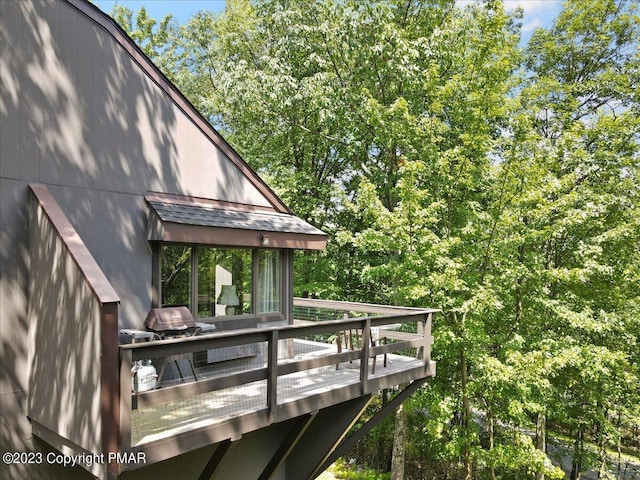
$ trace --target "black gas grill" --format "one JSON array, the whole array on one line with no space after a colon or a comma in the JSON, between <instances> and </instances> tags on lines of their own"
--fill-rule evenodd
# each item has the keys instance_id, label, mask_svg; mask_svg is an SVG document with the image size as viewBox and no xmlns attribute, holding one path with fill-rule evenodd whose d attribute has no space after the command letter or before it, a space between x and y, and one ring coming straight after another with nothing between
<instances>
[{"instance_id":1,"label":"black gas grill","mask_svg":"<svg viewBox=\"0 0 640 480\"><path fill-rule=\"evenodd\" d=\"M178 306L174 307L165 307L151 309L143 323L148 332L152 332L162 339L174 338L182 336L192 336L197 335L201 332L201 328L197 326L194 318L190 310L184 306ZM184 358L187 362L194 378L197 382L198 378L190 354L178 354L170 357L160 362L160 370L158 381L162 381L162 377L167 363L166 360L172 360L174 363L181 382L184 382L184 377L178 361Z\"/></svg>"}]
</instances>

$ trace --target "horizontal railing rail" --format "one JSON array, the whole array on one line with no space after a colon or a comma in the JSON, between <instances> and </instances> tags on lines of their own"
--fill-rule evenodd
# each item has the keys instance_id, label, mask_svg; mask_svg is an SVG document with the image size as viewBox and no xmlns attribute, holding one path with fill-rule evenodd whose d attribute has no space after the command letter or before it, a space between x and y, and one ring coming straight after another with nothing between
<instances>
[{"instance_id":1,"label":"horizontal railing rail","mask_svg":"<svg viewBox=\"0 0 640 480\"><path fill-rule=\"evenodd\" d=\"M301 301L297 299L293 304L316 308L365 313L363 317L315 321L263 328L248 328L190 337L120 345L121 427L123 451L131 450L131 411L223 390L247 385L257 382L266 382L266 400L261 408L267 411L272 421L276 421L276 414L282 395L279 389L279 381L290 375L309 372L309 382L313 382L314 370L329 367L336 370L344 365L354 364L359 395L371 394L374 389L386 387L384 367L380 366L375 376L369 363L379 356L386 356L391 354L400 355L407 351L415 352L413 363L408 362L405 370L401 364L388 376L403 382L431 375L431 319L436 310L378 306L345 302ZM135 361L163 358L168 359L220 349L258 344L261 361L247 362L247 367L240 370L214 372L212 376L142 392L132 392L132 378L131 367ZM297 353L294 344L317 345L316 337L332 339L346 331L357 337L356 344L337 352L330 344L310 352ZM404 325L412 331L396 331ZM350 384L348 392L355 392Z\"/></svg>"},{"instance_id":2,"label":"horizontal railing rail","mask_svg":"<svg viewBox=\"0 0 640 480\"><path fill-rule=\"evenodd\" d=\"M379 313L391 313L389 314L404 312L417 312L436 313L441 310L435 309L430 309L415 307L394 306L355 302L328 300L294 297L294 306L303 307L311 307L336 310L345 310L372 314Z\"/></svg>"}]
</instances>

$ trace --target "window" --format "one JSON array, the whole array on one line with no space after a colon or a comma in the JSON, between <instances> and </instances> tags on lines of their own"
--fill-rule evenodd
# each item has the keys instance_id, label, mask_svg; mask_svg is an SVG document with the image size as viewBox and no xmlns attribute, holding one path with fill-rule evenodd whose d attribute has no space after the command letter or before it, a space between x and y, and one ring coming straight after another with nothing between
<instances>
[{"instance_id":1,"label":"window","mask_svg":"<svg viewBox=\"0 0 640 480\"><path fill-rule=\"evenodd\" d=\"M177 305L187 305L197 317L227 316L249 314L281 313L281 254L280 250L208 247L162 244L159 249L160 263L160 300L162 306Z\"/></svg>"}]
</instances>

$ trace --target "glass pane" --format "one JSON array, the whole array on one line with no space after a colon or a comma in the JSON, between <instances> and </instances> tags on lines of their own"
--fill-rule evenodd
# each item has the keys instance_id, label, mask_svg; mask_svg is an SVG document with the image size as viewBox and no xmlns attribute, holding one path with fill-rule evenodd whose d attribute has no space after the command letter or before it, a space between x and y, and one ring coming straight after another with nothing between
<instances>
[{"instance_id":1,"label":"glass pane","mask_svg":"<svg viewBox=\"0 0 640 480\"><path fill-rule=\"evenodd\" d=\"M165 245L161 247L161 291L162 295L161 302L163 306L176 305L190 306L191 253L191 247Z\"/></svg>"},{"instance_id":2,"label":"glass pane","mask_svg":"<svg viewBox=\"0 0 640 480\"><path fill-rule=\"evenodd\" d=\"M258 293L257 297L258 307L257 313L261 313L276 312L280 311L280 252L277 250L258 250Z\"/></svg>"},{"instance_id":3,"label":"glass pane","mask_svg":"<svg viewBox=\"0 0 640 480\"><path fill-rule=\"evenodd\" d=\"M228 249L199 247L198 252L198 310L197 315L201 317L231 315L236 315L252 313L251 300L251 269L252 257L251 250L239 249Z\"/></svg>"},{"instance_id":4,"label":"glass pane","mask_svg":"<svg viewBox=\"0 0 640 480\"><path fill-rule=\"evenodd\" d=\"M214 316L216 307L215 300L216 280L217 250L212 248L198 247L198 294L197 317L205 317Z\"/></svg>"}]
</instances>

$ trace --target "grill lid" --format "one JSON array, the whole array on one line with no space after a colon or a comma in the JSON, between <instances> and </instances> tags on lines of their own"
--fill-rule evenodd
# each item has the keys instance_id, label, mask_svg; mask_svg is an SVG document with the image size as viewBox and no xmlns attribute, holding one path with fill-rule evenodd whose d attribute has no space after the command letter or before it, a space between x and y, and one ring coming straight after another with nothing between
<instances>
[{"instance_id":1,"label":"grill lid","mask_svg":"<svg viewBox=\"0 0 640 480\"><path fill-rule=\"evenodd\" d=\"M181 331L196 327L196 323L192 314L188 308L183 305L178 307L171 307L155 308L150 311L147 316L144 323L147 330L158 332L171 331Z\"/></svg>"}]
</instances>

